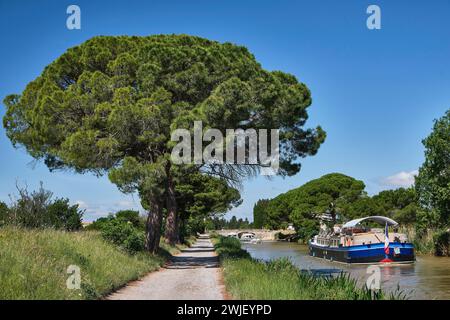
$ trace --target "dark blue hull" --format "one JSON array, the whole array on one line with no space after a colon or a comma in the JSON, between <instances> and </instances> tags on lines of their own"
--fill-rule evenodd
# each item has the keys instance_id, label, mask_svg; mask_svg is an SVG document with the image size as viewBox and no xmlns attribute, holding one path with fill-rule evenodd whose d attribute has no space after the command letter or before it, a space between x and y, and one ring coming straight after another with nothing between
<instances>
[{"instance_id":1,"label":"dark blue hull","mask_svg":"<svg viewBox=\"0 0 450 320\"><path fill-rule=\"evenodd\" d=\"M367 245L358 245L347 247L328 247L315 245L310 243L309 246L309 254L314 257L323 258L332 261L347 263L378 263L383 261L386 257L384 250L384 243L380 243ZM414 246L410 243L390 243L390 248L388 258L394 262L401 263L415 262L415 257Z\"/></svg>"}]
</instances>

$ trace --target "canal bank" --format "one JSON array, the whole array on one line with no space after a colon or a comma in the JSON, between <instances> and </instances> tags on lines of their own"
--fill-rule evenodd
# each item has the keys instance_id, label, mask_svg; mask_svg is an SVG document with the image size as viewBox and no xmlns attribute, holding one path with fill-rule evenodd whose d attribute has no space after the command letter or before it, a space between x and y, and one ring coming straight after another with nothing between
<instances>
[{"instance_id":1,"label":"canal bank","mask_svg":"<svg viewBox=\"0 0 450 320\"><path fill-rule=\"evenodd\" d=\"M409 299L450 299L450 258L444 257L437 257L425 255L418 255L416 263L404 265L385 265L380 268L381 281L380 282L382 290L389 292L395 291L399 287L405 293ZM369 275L367 272L367 265L354 265L340 264L309 256L307 246L294 243L282 242L277 242L264 242L257 245L246 244L242 247L248 251L253 258L267 261L279 258L289 258L293 264L302 269L307 270L317 274L337 274L343 271L349 274L352 278L356 279L359 285L364 286Z\"/></svg>"}]
</instances>

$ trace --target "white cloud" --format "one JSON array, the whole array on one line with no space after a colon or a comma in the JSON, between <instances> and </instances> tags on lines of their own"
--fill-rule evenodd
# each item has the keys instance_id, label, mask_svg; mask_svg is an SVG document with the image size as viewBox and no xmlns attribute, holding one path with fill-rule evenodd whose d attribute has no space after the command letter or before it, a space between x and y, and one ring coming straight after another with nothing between
<instances>
[{"instance_id":1,"label":"white cloud","mask_svg":"<svg viewBox=\"0 0 450 320\"><path fill-rule=\"evenodd\" d=\"M127 209L136 210L142 213L145 212L138 202L133 199L124 199L117 201L93 203L80 200L75 201L74 204L78 205L80 209L85 211L83 218L84 221L92 221L102 217L108 216L109 214L113 214L118 211Z\"/></svg>"},{"instance_id":2,"label":"white cloud","mask_svg":"<svg viewBox=\"0 0 450 320\"><path fill-rule=\"evenodd\" d=\"M87 203L81 200L79 200L75 201L75 204L78 205L79 208L82 209L87 209L88 207Z\"/></svg>"},{"instance_id":3,"label":"white cloud","mask_svg":"<svg viewBox=\"0 0 450 320\"><path fill-rule=\"evenodd\" d=\"M382 179L382 183L384 186L399 187L409 187L414 184L415 178L418 174L418 170L414 170L409 172L403 171L402 171L391 176L385 177L387 178Z\"/></svg>"},{"instance_id":4,"label":"white cloud","mask_svg":"<svg viewBox=\"0 0 450 320\"><path fill-rule=\"evenodd\" d=\"M136 203L134 201L126 200L123 200L116 202L114 205L118 207L125 208L132 208L136 207Z\"/></svg>"}]
</instances>

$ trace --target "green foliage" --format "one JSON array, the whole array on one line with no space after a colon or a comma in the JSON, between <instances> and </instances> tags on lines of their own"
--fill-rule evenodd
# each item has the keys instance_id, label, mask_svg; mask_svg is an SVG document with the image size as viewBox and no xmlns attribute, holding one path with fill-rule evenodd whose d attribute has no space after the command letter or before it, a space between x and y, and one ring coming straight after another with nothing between
<instances>
[{"instance_id":1,"label":"green foliage","mask_svg":"<svg viewBox=\"0 0 450 320\"><path fill-rule=\"evenodd\" d=\"M93 222L87 229L92 230L99 230L101 233L104 239L120 247L130 253L135 253L144 250L145 240L144 230L145 226L143 219L139 215L139 211L129 210L118 211L115 215L110 214L108 217L102 217Z\"/></svg>"},{"instance_id":2,"label":"green foliage","mask_svg":"<svg viewBox=\"0 0 450 320\"><path fill-rule=\"evenodd\" d=\"M225 180L199 173L192 173L180 176L175 190L178 209L180 213L180 217L183 221L182 232L184 236L204 232L206 225L211 222L211 219L218 218L233 207L239 206L242 202L239 191L229 186Z\"/></svg>"},{"instance_id":3,"label":"green foliage","mask_svg":"<svg viewBox=\"0 0 450 320\"><path fill-rule=\"evenodd\" d=\"M109 173L109 178L123 192L139 192L143 206L159 217L152 220L156 229L165 204L174 202L163 200L174 195L169 190L171 182L183 176L177 167L171 165L170 156L174 143L170 141L171 130L178 128L193 129L193 120L202 120L204 127L218 128L224 132L226 128L280 128L280 175L293 175L301 169L300 161L303 157L316 154L326 135L321 128L305 129L304 125L308 117L307 110L311 103L310 90L292 75L277 71L265 71L246 48L229 43L221 43L187 35L158 35L149 37L107 36L95 37L78 46L71 48L45 68L40 76L28 84L22 95L9 95L4 100L7 110L2 122L14 146L23 145L29 154L38 159L43 159L50 169L70 168L78 172L92 171L97 174ZM236 182L255 172L245 166L236 169L226 166L216 169L223 176ZM159 237L159 229L152 237Z\"/></svg>"},{"instance_id":4,"label":"green foliage","mask_svg":"<svg viewBox=\"0 0 450 320\"><path fill-rule=\"evenodd\" d=\"M266 199L262 199L257 201L253 208L253 223L255 228L263 228L265 225L267 214L266 209L268 205L270 200Z\"/></svg>"},{"instance_id":5,"label":"green foliage","mask_svg":"<svg viewBox=\"0 0 450 320\"><path fill-rule=\"evenodd\" d=\"M182 238L199 233L203 233L206 229L210 230L215 228L213 221L217 221L222 215L233 207L239 206L242 202L239 191L229 186L225 180L210 176L200 173L192 172L184 175L180 175L175 190L178 209L181 221L181 234Z\"/></svg>"},{"instance_id":6,"label":"green foliage","mask_svg":"<svg viewBox=\"0 0 450 320\"><path fill-rule=\"evenodd\" d=\"M138 229L143 230L145 229L145 221L140 215L138 211L132 210L121 210L117 212L116 211L115 217L120 220L130 223L134 227Z\"/></svg>"},{"instance_id":7,"label":"green foliage","mask_svg":"<svg viewBox=\"0 0 450 320\"><path fill-rule=\"evenodd\" d=\"M133 226L131 222L127 222L120 219L112 219L105 223L102 228L101 231L102 236L108 241L124 249L130 253L135 253L144 250L145 240L145 236L143 232L137 229Z\"/></svg>"},{"instance_id":8,"label":"green foliage","mask_svg":"<svg viewBox=\"0 0 450 320\"><path fill-rule=\"evenodd\" d=\"M60 229L64 229L70 231L79 230L82 226L81 220L82 214L79 210L77 205L70 205L68 199L57 199L49 205L47 209L48 214L50 219L50 224L55 228Z\"/></svg>"},{"instance_id":9,"label":"green foliage","mask_svg":"<svg viewBox=\"0 0 450 320\"><path fill-rule=\"evenodd\" d=\"M114 215L110 214L106 217L101 217L94 221L90 224L85 227L86 230L94 230L101 231L104 226L111 220L114 219Z\"/></svg>"},{"instance_id":10,"label":"green foliage","mask_svg":"<svg viewBox=\"0 0 450 320\"><path fill-rule=\"evenodd\" d=\"M367 216L381 215L385 215L385 212L382 206L380 206L376 200L367 196L362 197L354 201L347 204L345 208L345 218L348 220L354 219Z\"/></svg>"},{"instance_id":11,"label":"green foliage","mask_svg":"<svg viewBox=\"0 0 450 320\"><path fill-rule=\"evenodd\" d=\"M434 235L433 239L435 251L435 255L440 256L450 256L450 231L448 230L438 230Z\"/></svg>"},{"instance_id":12,"label":"green foliage","mask_svg":"<svg viewBox=\"0 0 450 320\"><path fill-rule=\"evenodd\" d=\"M9 209L7 205L3 202L0 201L0 226L5 225L9 215Z\"/></svg>"},{"instance_id":13,"label":"green foliage","mask_svg":"<svg viewBox=\"0 0 450 320\"><path fill-rule=\"evenodd\" d=\"M209 223L210 221L211 228L207 230L235 229L249 229L254 228L254 224L249 222L247 218L244 219L240 218L239 219L235 216L232 216L229 221L224 218L222 218L214 217L213 219L209 219L205 222Z\"/></svg>"},{"instance_id":14,"label":"green foliage","mask_svg":"<svg viewBox=\"0 0 450 320\"><path fill-rule=\"evenodd\" d=\"M84 212L79 210L77 205L70 205L69 200L60 198L52 200L53 193L44 189L42 183L37 191L28 192L27 188L18 188L19 194L19 198L13 202L9 209L3 213L3 223L27 228L48 228L63 229L69 231L79 230L82 226L82 216Z\"/></svg>"},{"instance_id":15,"label":"green foliage","mask_svg":"<svg viewBox=\"0 0 450 320\"><path fill-rule=\"evenodd\" d=\"M414 188L399 188L394 190L389 190L383 191L373 197L373 199L378 206L382 208L382 215L384 215L392 218L398 222L405 225L410 225L416 223L420 208L417 201L417 196L416 192Z\"/></svg>"},{"instance_id":16,"label":"green foliage","mask_svg":"<svg viewBox=\"0 0 450 320\"><path fill-rule=\"evenodd\" d=\"M242 258L250 258L249 253L241 248L241 244L239 240L235 238L229 237L223 237L219 237L214 246L217 253L221 259L225 259L229 258L233 259Z\"/></svg>"},{"instance_id":17,"label":"green foliage","mask_svg":"<svg viewBox=\"0 0 450 320\"><path fill-rule=\"evenodd\" d=\"M366 196L364 190L365 186L363 182L342 174L337 173L333 173L322 176L321 178L310 181L298 188L289 191L271 200L266 208L267 216L266 224L269 228L275 229L287 226L287 222L293 222L296 229L302 239L307 239L318 231L318 217L323 214L329 214L331 217L336 218L337 213L344 216L351 215L354 211L350 210L350 204Z\"/></svg>"},{"instance_id":18,"label":"green foliage","mask_svg":"<svg viewBox=\"0 0 450 320\"><path fill-rule=\"evenodd\" d=\"M419 170L415 185L421 206L426 210L433 212L434 219L430 221L430 226L450 226L450 110L448 110L443 117L435 121L432 133L427 138L422 141L425 147L425 161Z\"/></svg>"},{"instance_id":19,"label":"green foliage","mask_svg":"<svg viewBox=\"0 0 450 320\"><path fill-rule=\"evenodd\" d=\"M87 231L79 232L66 232L48 229L25 229L6 226L0 229L0 284L0 300L42 300L95 299L102 297L119 288L131 281L159 268L164 262L163 258L145 253L130 255L102 239L98 232ZM71 290L67 288L66 283L68 277L67 268L71 265L78 265L81 270L81 290Z\"/></svg>"},{"instance_id":20,"label":"green foliage","mask_svg":"<svg viewBox=\"0 0 450 320\"><path fill-rule=\"evenodd\" d=\"M182 232L183 236L195 235L199 232L201 234L205 232L206 227L206 223L204 217L194 216L189 216L188 220L184 220L183 228Z\"/></svg>"}]
</instances>

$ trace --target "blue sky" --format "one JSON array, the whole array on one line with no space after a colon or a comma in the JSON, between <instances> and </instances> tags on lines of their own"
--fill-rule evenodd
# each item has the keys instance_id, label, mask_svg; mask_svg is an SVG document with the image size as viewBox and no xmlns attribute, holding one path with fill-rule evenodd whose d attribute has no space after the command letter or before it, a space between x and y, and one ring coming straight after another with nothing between
<instances>
[{"instance_id":1,"label":"blue sky","mask_svg":"<svg viewBox=\"0 0 450 320\"><path fill-rule=\"evenodd\" d=\"M313 98L308 126L320 125L327 131L328 137L316 156L305 159L300 173L290 178L269 180L259 177L246 182L242 193L244 204L227 215L252 218L252 205L260 198L270 198L324 174L332 172L342 172L364 181L370 195L384 189L407 185L423 160L423 147L420 141L429 134L434 119L440 117L450 106L450 4L449 0L417 1L348 0L344 1L236 1L232 0L158 1L20 1L8 2L1 0L0 5L0 28L2 43L0 54L0 97L13 93L20 93L27 83L39 75L43 68L66 50L96 35L146 35L166 33L183 33L200 36L223 42L228 41L248 47L263 67L269 70L280 70L294 74L311 89ZM1 169L0 174L0 200L9 202L9 194L15 194L16 183L35 189L41 181L58 196L67 197L86 209L86 219L91 220L110 211L139 206L139 198L121 194L106 178L62 172L50 173L43 163L37 163L22 149L14 150L1 127L0 132ZM67 30L66 25L66 9L71 3L81 7L81 30ZM381 7L381 30L369 30L366 26L366 9L371 3ZM4 108L0 107L0 118L4 113Z\"/></svg>"}]
</instances>

